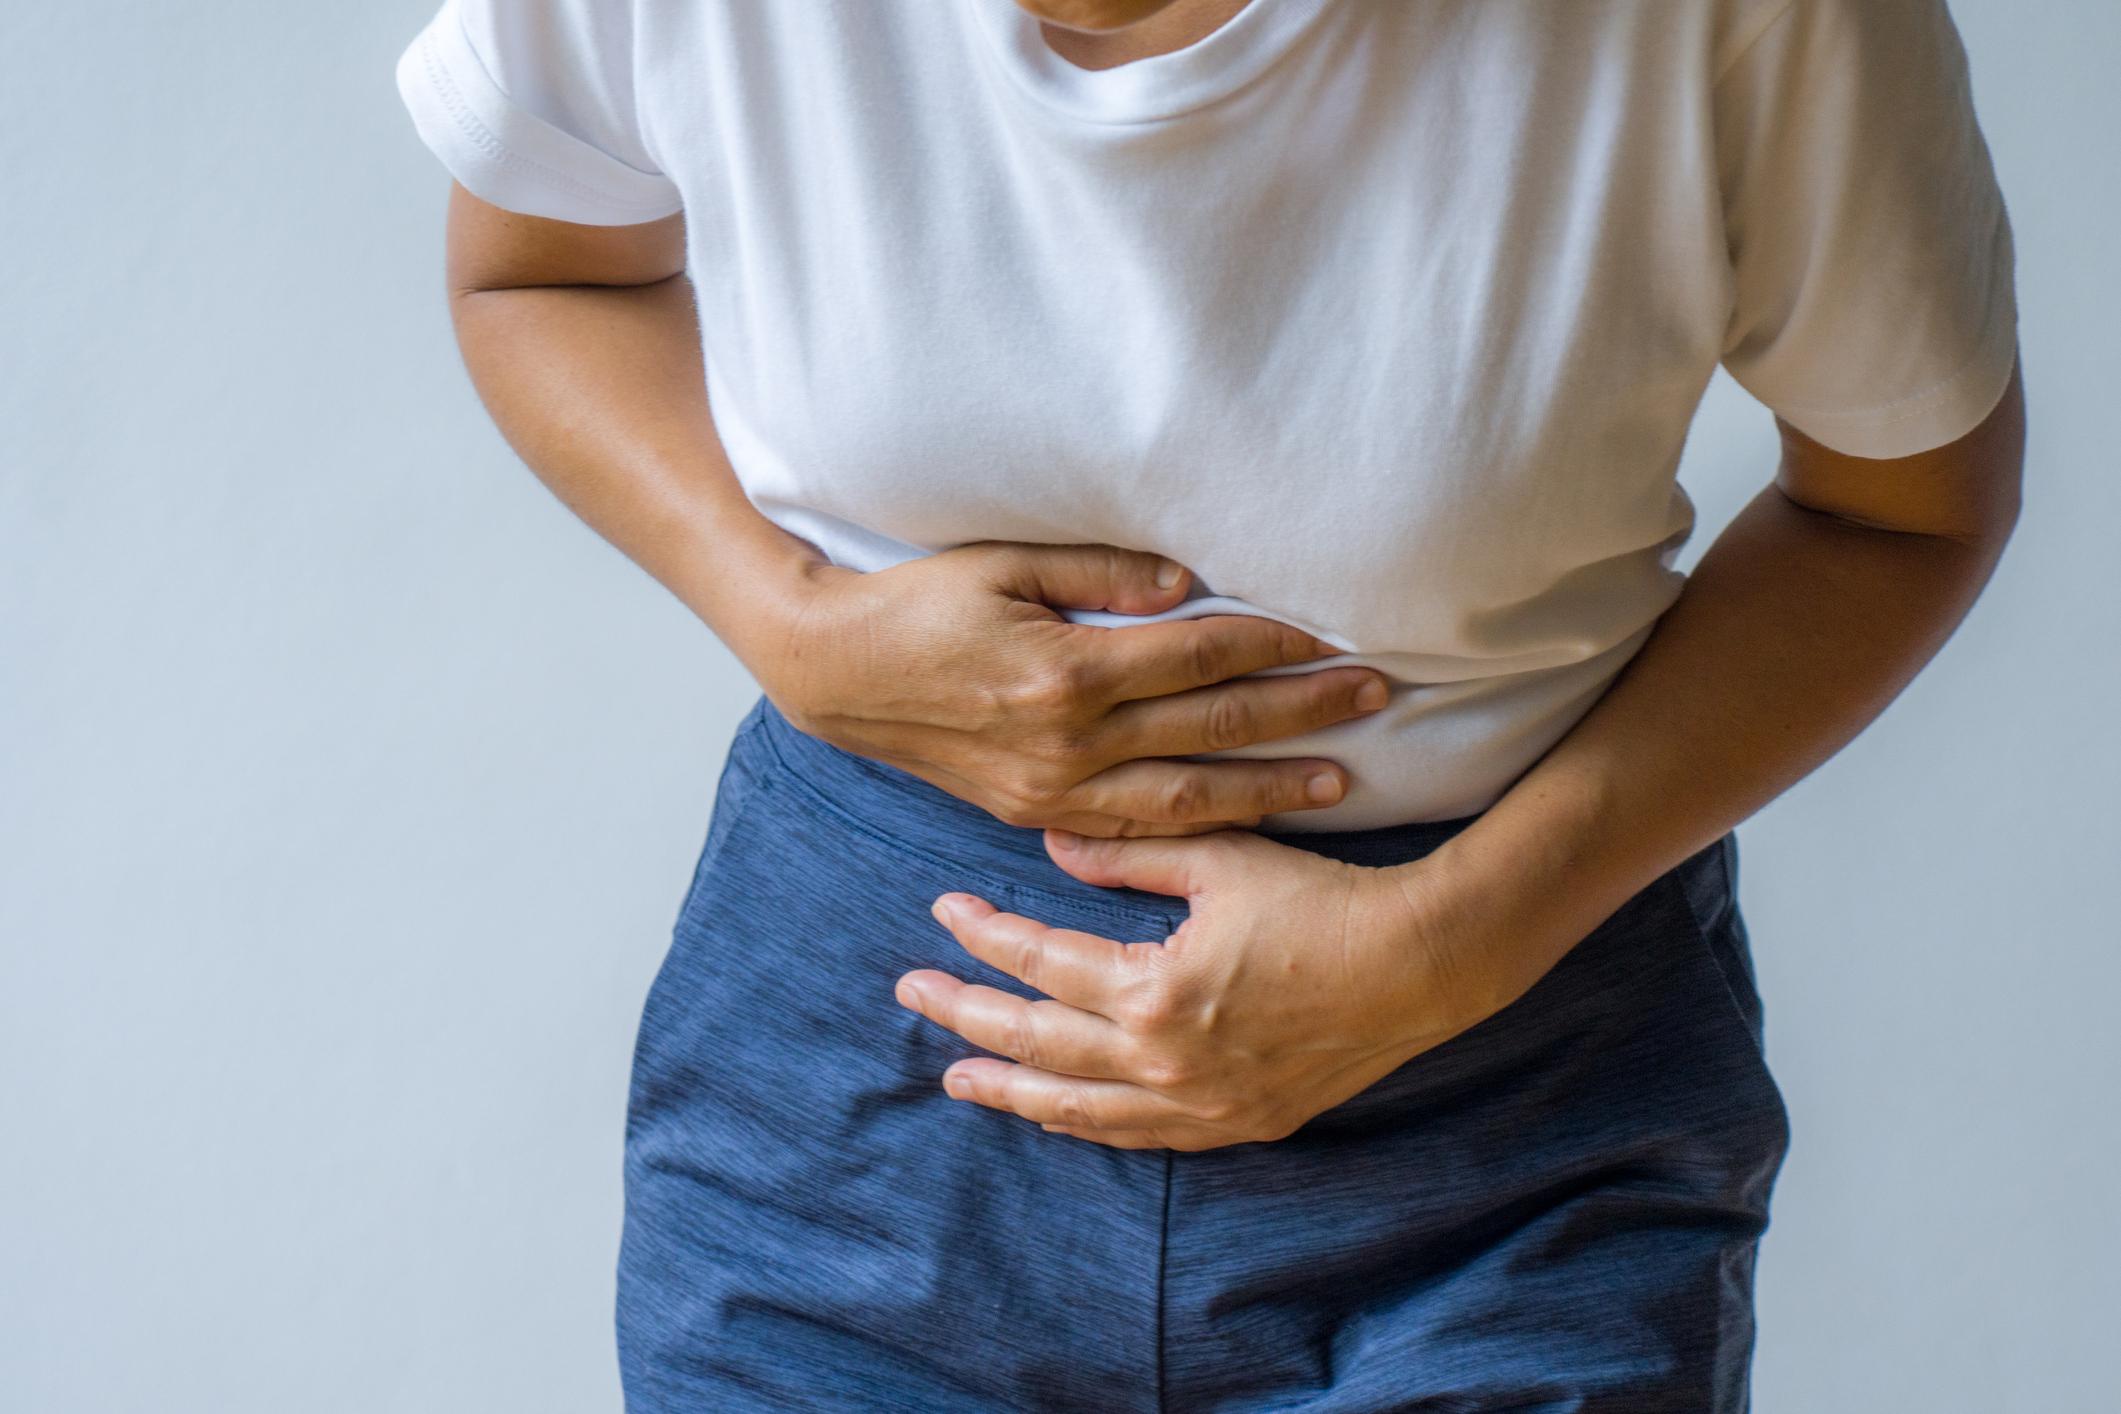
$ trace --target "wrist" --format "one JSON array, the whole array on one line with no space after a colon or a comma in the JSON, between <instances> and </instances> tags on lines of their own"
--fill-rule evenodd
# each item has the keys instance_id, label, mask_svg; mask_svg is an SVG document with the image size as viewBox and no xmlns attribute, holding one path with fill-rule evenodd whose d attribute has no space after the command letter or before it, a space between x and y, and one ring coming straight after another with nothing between
<instances>
[{"instance_id":1,"label":"wrist","mask_svg":"<svg viewBox=\"0 0 2121 1414\"><path fill-rule=\"evenodd\" d=\"M721 636L776 707L797 729L819 735L819 713L830 711L830 704L817 700L817 688L833 677L822 670L836 655L831 648L835 635L828 622L836 582L860 573L811 554L779 561L771 573L746 587L742 603L731 617L731 630Z\"/></svg>"},{"instance_id":2,"label":"wrist","mask_svg":"<svg viewBox=\"0 0 2121 1414\"><path fill-rule=\"evenodd\" d=\"M832 572L851 573L835 566L812 544L763 523L717 541L711 552L698 556L699 570L680 597L685 604L756 676L785 646Z\"/></svg>"},{"instance_id":3,"label":"wrist","mask_svg":"<svg viewBox=\"0 0 2121 1414\"><path fill-rule=\"evenodd\" d=\"M1502 1009L1528 985L1510 955L1522 937L1500 922L1507 914L1492 898L1481 900L1446 868L1437 867L1434 854L1405 864L1362 869L1371 884L1362 930L1372 945L1380 970L1360 984L1358 1008L1369 1018L1379 1039L1405 1060L1417 1056Z\"/></svg>"},{"instance_id":4,"label":"wrist","mask_svg":"<svg viewBox=\"0 0 2121 1414\"><path fill-rule=\"evenodd\" d=\"M1495 1013L1524 993L1636 891L1599 848L1599 806L1586 795L1572 802L1551 796L1535 811L1503 808L1508 798L1424 857L1388 869L1420 934L1437 954L1433 967L1466 1025Z\"/></svg>"}]
</instances>

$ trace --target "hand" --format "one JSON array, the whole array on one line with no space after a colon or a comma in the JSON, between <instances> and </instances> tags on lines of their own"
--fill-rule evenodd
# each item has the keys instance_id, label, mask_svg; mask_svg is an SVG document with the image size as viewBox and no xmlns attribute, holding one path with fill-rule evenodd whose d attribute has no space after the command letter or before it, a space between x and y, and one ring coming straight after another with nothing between
<instances>
[{"instance_id":1,"label":"hand","mask_svg":"<svg viewBox=\"0 0 2121 1414\"><path fill-rule=\"evenodd\" d=\"M963 892L940 895L935 914L969 953L1047 995L1033 1000L924 968L899 980L900 1002L1004 1059L976 1058L954 1063L944 1074L946 1093L1040 1123L1043 1129L1117 1147L1195 1150L1279 1139L1500 1007L1502 1001L1473 986L1441 939L1464 935L1443 917L1439 892L1416 865L1381 870L1355 866L1235 830L1178 839L1086 839L1048 830L1047 852L1068 873L1098 886L1124 885L1187 897L1191 916L1163 942L1128 943L1040 923Z\"/></svg>"},{"instance_id":2,"label":"hand","mask_svg":"<svg viewBox=\"0 0 2121 1414\"><path fill-rule=\"evenodd\" d=\"M1376 710L1390 691L1383 674L1358 666L1244 679L1258 670L1298 664L1341 651L1292 626L1258 615L1218 615L1113 628L1070 623L1053 606L1148 614L1183 600L1186 571L1152 554L1091 545L1055 546L986 541L960 546L869 574L826 565L810 572L810 589L774 661L749 664L772 700L798 727L844 749L903 769L1017 826L1054 826L1100 837L1190 834L1337 802L1347 789L1345 768L1320 757L1196 762L1158 759L1233 748L1295 735ZM1166 565L1177 572L1168 586L1155 578ZM1372 683L1376 701L1357 698Z\"/></svg>"}]
</instances>

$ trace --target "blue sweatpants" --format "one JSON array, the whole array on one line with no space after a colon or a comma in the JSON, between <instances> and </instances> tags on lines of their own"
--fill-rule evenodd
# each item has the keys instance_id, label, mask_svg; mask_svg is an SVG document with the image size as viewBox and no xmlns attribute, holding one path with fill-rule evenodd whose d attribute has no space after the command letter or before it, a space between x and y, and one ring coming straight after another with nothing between
<instances>
[{"instance_id":1,"label":"blue sweatpants","mask_svg":"<svg viewBox=\"0 0 2121 1414\"><path fill-rule=\"evenodd\" d=\"M1037 829L1010 826L926 782L801 733L762 696L734 738L697 866L639 1024L628 1113L616 1336L630 1414L816 1410L1377 1413L1734 1414L1747 1408L1755 1254L1788 1138L1786 1110L1763 1057L1761 1009L1735 893L1736 844L1728 834L1638 893L1519 1000L1278 1141L1194 1152L1111 1149L943 1094L941 1071L979 1049L893 1000L896 978L924 966L1027 995L1024 985L968 955L928 912L936 894L965 889L1010 911L1132 943L1162 939L1184 919L1182 898L1083 884L1050 862ZM1276 838L1353 864L1385 866L1422 856L1467 820Z\"/></svg>"}]
</instances>

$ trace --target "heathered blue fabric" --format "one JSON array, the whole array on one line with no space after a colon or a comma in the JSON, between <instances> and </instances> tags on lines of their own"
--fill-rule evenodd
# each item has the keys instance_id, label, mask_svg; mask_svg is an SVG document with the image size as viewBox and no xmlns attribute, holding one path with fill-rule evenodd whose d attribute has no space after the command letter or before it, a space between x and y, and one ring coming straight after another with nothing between
<instances>
[{"instance_id":1,"label":"heathered blue fabric","mask_svg":"<svg viewBox=\"0 0 2121 1414\"><path fill-rule=\"evenodd\" d=\"M1049 861L1037 830L1011 826L913 776L802 734L762 696L740 726L721 777L706 841L640 1022L628 1116L616 1329L630 1414L813 1410L996 1411L1363 1411L1734 1414L1747 1408L1755 1252L1788 1140L1787 1115L1762 1053L1762 1014L1735 892L1736 840L1727 835L1644 889L1514 1004L1277 1142L1190 1153L1107 1149L942 1094L938 1077L954 1059L983 1052L892 999L897 977L923 966L1027 994L1027 988L964 952L927 911L937 893L967 889L1013 911L1132 942L1162 939L1183 919L1183 899L1081 884ZM1372 866L1421 857L1468 821L1279 836L1293 846Z\"/></svg>"}]
</instances>

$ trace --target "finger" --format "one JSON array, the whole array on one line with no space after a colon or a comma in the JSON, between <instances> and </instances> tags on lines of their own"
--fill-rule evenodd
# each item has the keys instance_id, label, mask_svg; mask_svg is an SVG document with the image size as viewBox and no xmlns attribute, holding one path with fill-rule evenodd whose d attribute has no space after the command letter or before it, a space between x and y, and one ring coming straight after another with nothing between
<instances>
[{"instance_id":1,"label":"finger","mask_svg":"<svg viewBox=\"0 0 2121 1414\"><path fill-rule=\"evenodd\" d=\"M1220 876L1219 861L1227 860L1237 837L1227 832L1192 838L1150 838L1094 839L1048 828L1043 837L1050 857L1065 871L1083 881L1105 887L1128 887L1190 899L1202 893Z\"/></svg>"},{"instance_id":2,"label":"finger","mask_svg":"<svg viewBox=\"0 0 2121 1414\"><path fill-rule=\"evenodd\" d=\"M1390 699L1390 682L1379 670L1363 667L1339 667L1224 682L1190 691L1119 704L1098 725L1095 751L1116 760L1172 756L1231 749L1295 736L1380 710Z\"/></svg>"},{"instance_id":3,"label":"finger","mask_svg":"<svg viewBox=\"0 0 2121 1414\"><path fill-rule=\"evenodd\" d=\"M1167 758L1151 758L1114 765L1078 783L1068 794L1069 805L1111 817L1161 824L1257 823L1268 812L1321 808L1344 798L1349 776L1337 762L1314 757L1259 760L1239 758L1209 762L1190 762ZM1140 828L1126 833L1145 836L1160 832ZM1173 830L1160 833L1198 833Z\"/></svg>"},{"instance_id":4,"label":"finger","mask_svg":"<svg viewBox=\"0 0 2121 1414\"><path fill-rule=\"evenodd\" d=\"M1076 643L1087 693L1096 700L1114 702L1167 695L1219 683L1260 670L1308 663L1343 650L1294 626L1261 615L1214 614L1185 619L1110 628L1077 624L1069 637Z\"/></svg>"},{"instance_id":5,"label":"finger","mask_svg":"<svg viewBox=\"0 0 2121 1414\"><path fill-rule=\"evenodd\" d=\"M1079 811L1063 815L1049 826L1096 838L1184 837L1233 829L1255 829L1263 822L1259 814L1234 818L1181 822L1153 822L1107 814Z\"/></svg>"},{"instance_id":6,"label":"finger","mask_svg":"<svg viewBox=\"0 0 2121 1414\"><path fill-rule=\"evenodd\" d=\"M1070 1075L1122 1080L1130 1068L1125 1059L1132 1041L1115 1022L1055 1000L1028 999L994 988L966 982L934 969L917 969L902 976L896 994L902 1004L982 1048L1030 1065Z\"/></svg>"},{"instance_id":7,"label":"finger","mask_svg":"<svg viewBox=\"0 0 2121 1414\"><path fill-rule=\"evenodd\" d=\"M968 953L1050 997L1095 1014L1111 1018L1116 1000L1127 992L1136 970L1127 944L1091 933L1052 926L1019 914L998 910L991 903L970 894L948 893L937 898L933 913Z\"/></svg>"},{"instance_id":8,"label":"finger","mask_svg":"<svg viewBox=\"0 0 2121 1414\"><path fill-rule=\"evenodd\" d=\"M1158 613L1183 601L1188 577L1187 568L1156 554L1097 544L1047 545L1016 542L979 542L980 549L990 558L990 583L1022 598L1048 606L1132 613Z\"/></svg>"},{"instance_id":9,"label":"finger","mask_svg":"<svg viewBox=\"0 0 2121 1414\"><path fill-rule=\"evenodd\" d=\"M1197 1127L1166 1126L1155 1130L1092 1130L1052 1124L1041 1124L1042 1130L1117 1148L1140 1149L1169 1149L1186 1152L1193 1152L1250 1142Z\"/></svg>"},{"instance_id":10,"label":"finger","mask_svg":"<svg viewBox=\"0 0 2121 1414\"><path fill-rule=\"evenodd\" d=\"M953 1063L944 1073L945 1090L955 1098L1016 1114L1026 1119L1086 1129L1151 1129L1192 1118L1171 1100L1135 1084L1103 1078L1085 1078L1053 1072L1036 1066L976 1058Z\"/></svg>"},{"instance_id":11,"label":"finger","mask_svg":"<svg viewBox=\"0 0 2121 1414\"><path fill-rule=\"evenodd\" d=\"M1089 1130L1054 1124L1044 1124L1040 1127L1048 1132L1084 1140L1110 1147L1128 1149L1161 1149L1169 1147L1151 1131L1133 1130Z\"/></svg>"}]
</instances>

